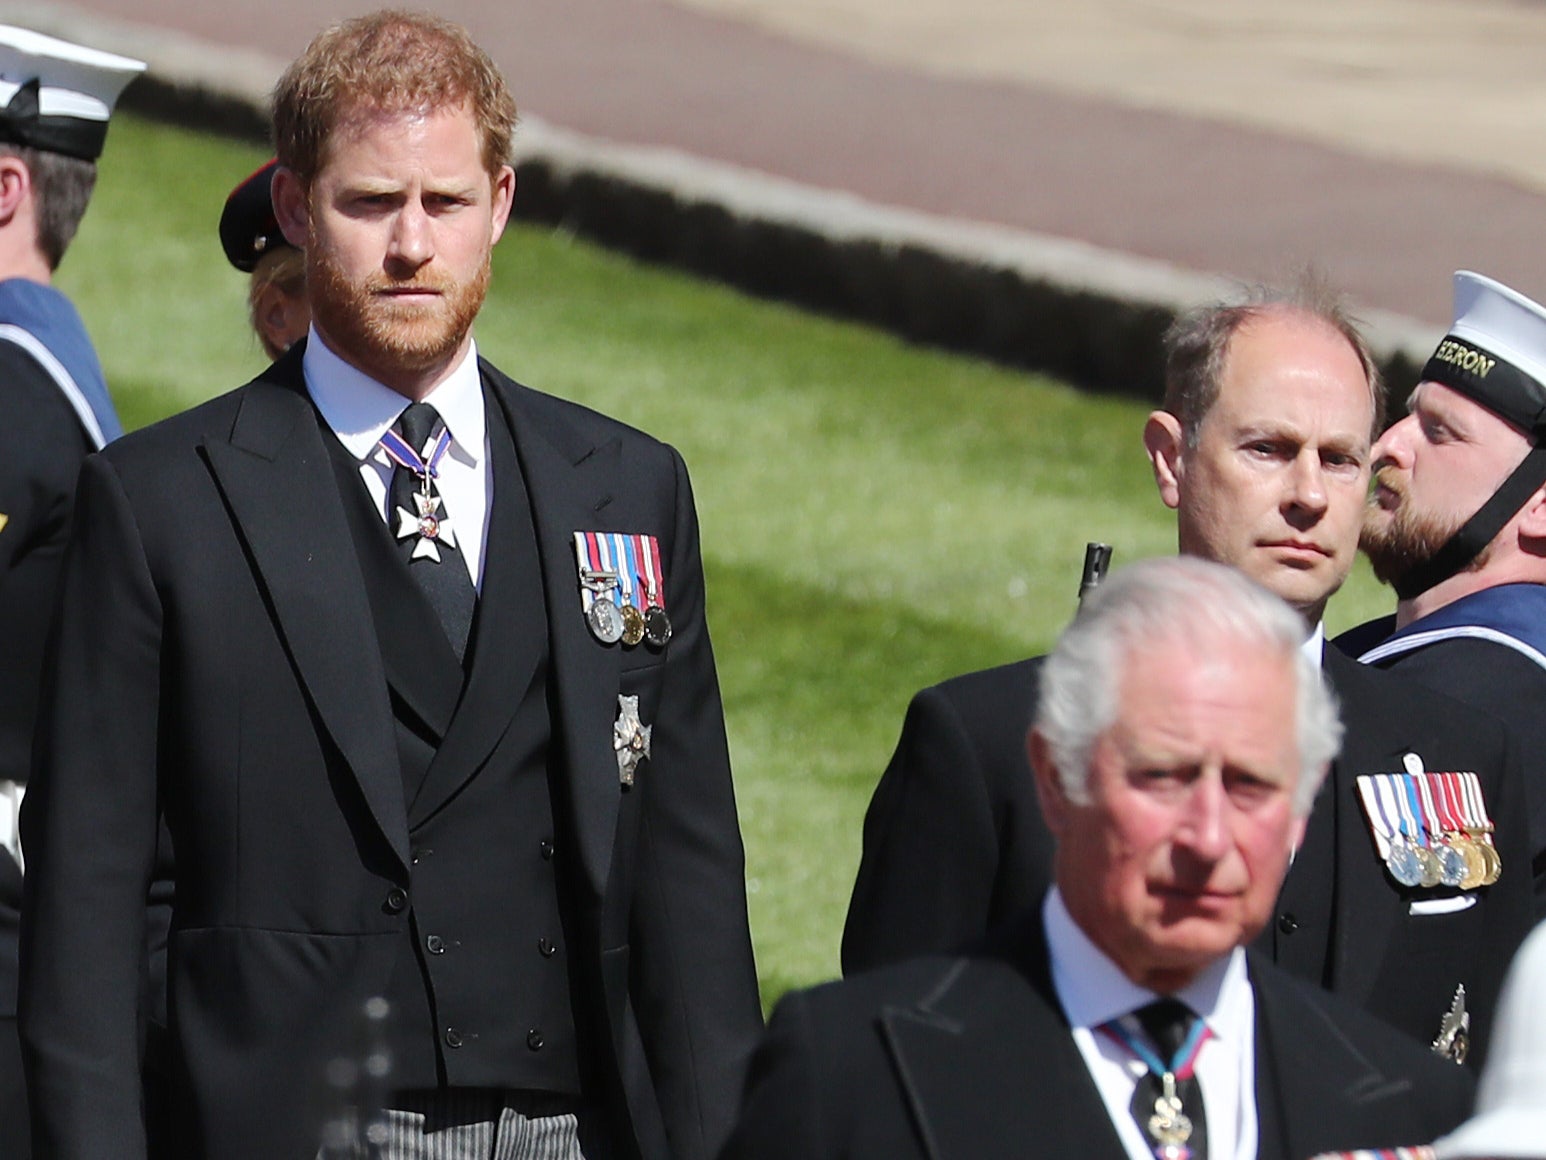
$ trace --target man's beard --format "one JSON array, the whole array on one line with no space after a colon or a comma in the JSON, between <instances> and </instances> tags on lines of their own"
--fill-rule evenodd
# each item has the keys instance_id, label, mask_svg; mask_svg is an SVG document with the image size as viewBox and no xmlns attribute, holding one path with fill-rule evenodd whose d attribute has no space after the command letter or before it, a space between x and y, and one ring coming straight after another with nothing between
<instances>
[{"instance_id":1,"label":"man's beard","mask_svg":"<svg viewBox=\"0 0 1546 1160\"><path fill-rule=\"evenodd\" d=\"M378 378L389 378L392 372L419 372L435 368L460 348L482 306L490 281L490 257L487 253L473 278L460 283L421 274L409 279L393 279L380 272L361 282L352 282L322 245L308 249L307 288L318 329L338 348L338 353ZM402 301L379 291L419 289L438 291L440 296L430 303Z\"/></svg>"},{"instance_id":2,"label":"man's beard","mask_svg":"<svg viewBox=\"0 0 1546 1160\"><path fill-rule=\"evenodd\" d=\"M1366 512L1360 538L1360 548L1367 556L1377 579L1386 584L1397 585L1412 569L1429 562L1465 523L1464 519L1418 512L1412 505L1404 486L1393 476L1382 470L1376 474L1376 481L1397 496L1399 503L1394 511L1384 511L1372 505Z\"/></svg>"}]
</instances>

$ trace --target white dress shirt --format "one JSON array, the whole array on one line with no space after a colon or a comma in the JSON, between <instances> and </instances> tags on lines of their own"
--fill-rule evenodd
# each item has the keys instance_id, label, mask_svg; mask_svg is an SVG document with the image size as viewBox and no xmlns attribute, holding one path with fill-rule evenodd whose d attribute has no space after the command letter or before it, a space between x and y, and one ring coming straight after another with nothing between
<instances>
[{"instance_id":1,"label":"white dress shirt","mask_svg":"<svg viewBox=\"0 0 1546 1160\"><path fill-rule=\"evenodd\" d=\"M484 402L475 344L470 343L466 355L423 401L435 407L453 439L440 463L436 487L443 497L458 547L475 587L481 590L482 567L487 531L487 513L493 497ZM361 477L388 526L395 532L395 522L389 509L391 479L395 466L378 443L410 403L407 398L356 369L330 350L313 327L302 359L306 386L321 415L346 449L360 461Z\"/></svg>"},{"instance_id":2,"label":"white dress shirt","mask_svg":"<svg viewBox=\"0 0 1546 1160\"><path fill-rule=\"evenodd\" d=\"M1314 665L1318 669L1322 668L1325 645L1325 632L1323 622L1317 622L1316 626L1306 639L1301 646L1301 651Z\"/></svg>"},{"instance_id":3,"label":"white dress shirt","mask_svg":"<svg viewBox=\"0 0 1546 1160\"><path fill-rule=\"evenodd\" d=\"M1154 1151L1129 1110L1137 1082L1148 1070L1126 1048L1095 1028L1163 997L1131 982L1073 921L1055 886L1044 901L1043 912L1053 983L1078 1048L1106 1106L1108 1114L1130 1160L1154 1160ZM1197 1057L1195 1071L1203 1093L1210 1160L1255 1160L1258 1139L1254 1062L1254 997L1243 950L1239 949L1213 964L1174 996L1203 1018L1210 1032Z\"/></svg>"}]
</instances>

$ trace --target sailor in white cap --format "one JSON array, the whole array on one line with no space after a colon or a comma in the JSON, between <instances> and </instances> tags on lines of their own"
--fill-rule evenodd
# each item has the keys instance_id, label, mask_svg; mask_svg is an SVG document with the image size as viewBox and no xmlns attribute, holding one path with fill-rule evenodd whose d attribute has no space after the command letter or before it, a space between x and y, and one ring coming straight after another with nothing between
<instances>
[{"instance_id":1,"label":"sailor in white cap","mask_svg":"<svg viewBox=\"0 0 1546 1160\"><path fill-rule=\"evenodd\" d=\"M0 1157L25 1158L30 1152L16 1025L18 916L22 892L22 858L16 822L30 763L31 738L49 613L81 459L121 432L97 358L77 312L65 296L51 286L52 276L81 220L94 185L112 108L123 87L146 67L143 63L9 26L0 26L0 417L0 638L6 642L6 664L0 667Z\"/></svg>"},{"instance_id":2,"label":"sailor in white cap","mask_svg":"<svg viewBox=\"0 0 1546 1160\"><path fill-rule=\"evenodd\" d=\"M1374 447L1375 484L1367 509L1361 545L1379 578L1394 587L1399 600L1396 614L1354 629L1336 642L1366 663L1399 670L1485 710L1507 723L1534 779L1526 786L1537 917L1546 914L1546 774L1539 765L1546 748L1546 307L1479 273L1463 271L1454 275L1455 320L1425 367L1409 402L1409 415L1389 428Z\"/></svg>"}]
</instances>

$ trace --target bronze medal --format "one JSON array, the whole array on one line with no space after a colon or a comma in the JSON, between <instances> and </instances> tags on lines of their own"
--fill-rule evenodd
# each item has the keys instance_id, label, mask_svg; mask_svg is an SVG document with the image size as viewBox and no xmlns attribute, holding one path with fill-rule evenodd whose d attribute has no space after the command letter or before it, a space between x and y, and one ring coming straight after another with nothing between
<instances>
[{"instance_id":1,"label":"bronze medal","mask_svg":"<svg viewBox=\"0 0 1546 1160\"><path fill-rule=\"evenodd\" d=\"M1462 855L1466 864L1466 874L1460 884L1463 890L1473 890L1483 884L1486 878L1487 864L1476 843L1463 834L1451 835L1451 843Z\"/></svg>"},{"instance_id":2,"label":"bronze medal","mask_svg":"<svg viewBox=\"0 0 1546 1160\"><path fill-rule=\"evenodd\" d=\"M1485 876L1480 885L1489 886L1497 882L1501 875L1501 859L1491 839L1491 827L1473 827L1467 826L1466 832L1473 842L1485 864Z\"/></svg>"},{"instance_id":3,"label":"bronze medal","mask_svg":"<svg viewBox=\"0 0 1546 1160\"><path fill-rule=\"evenodd\" d=\"M1487 865L1486 876L1482 884L1488 886L1495 884L1500 879L1502 867L1501 858L1489 836L1479 841L1478 847Z\"/></svg>"},{"instance_id":4,"label":"bronze medal","mask_svg":"<svg viewBox=\"0 0 1546 1160\"><path fill-rule=\"evenodd\" d=\"M644 639L646 626L644 616L632 602L622 605L621 611L622 628L621 639L625 646L632 647L637 645Z\"/></svg>"},{"instance_id":5,"label":"bronze medal","mask_svg":"<svg viewBox=\"0 0 1546 1160\"><path fill-rule=\"evenodd\" d=\"M1438 858L1433 850L1426 846L1414 846L1421 869L1420 885L1426 888L1438 886L1442 880L1442 869Z\"/></svg>"}]
</instances>

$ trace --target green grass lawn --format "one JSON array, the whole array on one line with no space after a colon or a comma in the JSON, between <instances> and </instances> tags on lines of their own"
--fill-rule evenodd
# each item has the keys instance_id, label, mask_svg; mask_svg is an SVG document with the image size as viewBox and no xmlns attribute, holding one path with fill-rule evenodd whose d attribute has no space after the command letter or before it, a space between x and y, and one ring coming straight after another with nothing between
<instances>
[{"instance_id":1,"label":"green grass lawn","mask_svg":"<svg viewBox=\"0 0 1546 1160\"><path fill-rule=\"evenodd\" d=\"M719 660L747 852L751 914L765 996L836 974L838 937L858 857L862 816L913 691L953 674L1045 650L1072 611L1085 540L1113 542L1117 564L1173 550L1173 521L1156 498L1140 443L1144 406L1084 395L1046 379L909 346L882 333L826 320L617 256L547 229L510 230L497 250L494 289L476 330L481 350L526 384L597 407L679 446L692 469L703 530L710 621ZM261 352L245 327L243 278L224 263L214 229L226 192L264 158L253 149L128 118L115 119L95 201L59 279L83 311L128 426L136 426L239 383L262 367ZM1362 570L1332 608L1332 631L1389 608L1391 600Z\"/></svg>"}]
</instances>

